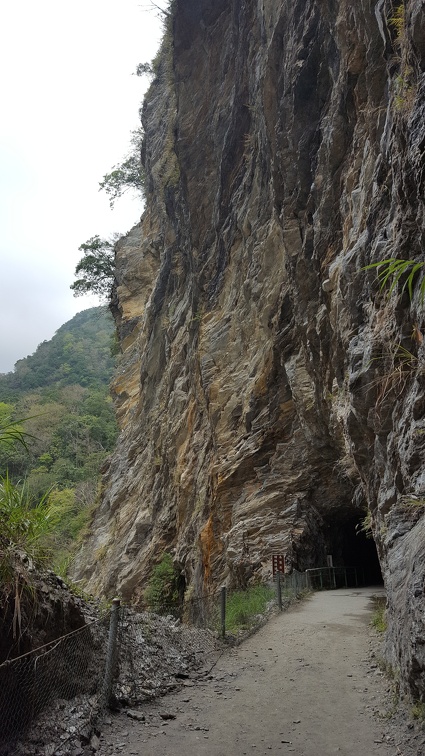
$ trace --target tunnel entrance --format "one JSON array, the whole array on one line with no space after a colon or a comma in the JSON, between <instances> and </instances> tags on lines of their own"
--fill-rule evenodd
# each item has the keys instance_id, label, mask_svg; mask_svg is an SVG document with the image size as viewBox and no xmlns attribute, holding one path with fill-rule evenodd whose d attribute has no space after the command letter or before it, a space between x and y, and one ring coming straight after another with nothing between
<instances>
[{"instance_id":1,"label":"tunnel entrance","mask_svg":"<svg viewBox=\"0 0 425 756\"><path fill-rule=\"evenodd\" d=\"M332 556L334 566L355 567L358 578L359 584L368 585L383 585L383 579L375 542L371 536L361 528L361 518L356 515L329 525L329 552Z\"/></svg>"}]
</instances>

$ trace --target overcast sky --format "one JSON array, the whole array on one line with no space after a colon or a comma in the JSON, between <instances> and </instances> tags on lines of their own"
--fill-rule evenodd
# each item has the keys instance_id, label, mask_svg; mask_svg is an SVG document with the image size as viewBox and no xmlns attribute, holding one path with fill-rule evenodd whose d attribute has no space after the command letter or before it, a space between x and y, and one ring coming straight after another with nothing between
<instances>
[{"instance_id":1,"label":"overcast sky","mask_svg":"<svg viewBox=\"0 0 425 756\"><path fill-rule=\"evenodd\" d=\"M76 313L98 302L86 297L74 298L69 288L74 279L74 269L81 256L78 246L96 233L105 238L115 231L124 233L139 220L142 209L139 198L122 198L111 212L106 193L98 191L100 180L127 152L131 130L139 127L138 110L149 82L133 74L138 63L152 60L160 44L161 24L154 12L147 10L149 0L40 0L11 0L0 4L0 23L2 38L0 54L2 116L0 120L0 372L11 371L17 360L33 353L40 342L50 339L58 328Z\"/></svg>"}]
</instances>

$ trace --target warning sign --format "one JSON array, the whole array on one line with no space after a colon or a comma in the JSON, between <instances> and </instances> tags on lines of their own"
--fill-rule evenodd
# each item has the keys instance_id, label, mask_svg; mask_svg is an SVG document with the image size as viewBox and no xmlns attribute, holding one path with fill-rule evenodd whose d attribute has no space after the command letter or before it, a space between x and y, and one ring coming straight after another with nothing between
<instances>
[{"instance_id":1,"label":"warning sign","mask_svg":"<svg viewBox=\"0 0 425 756\"><path fill-rule=\"evenodd\" d=\"M284 556L280 554L273 554L272 557L272 569L273 577L275 576L277 572L281 572L283 575L284 571Z\"/></svg>"}]
</instances>

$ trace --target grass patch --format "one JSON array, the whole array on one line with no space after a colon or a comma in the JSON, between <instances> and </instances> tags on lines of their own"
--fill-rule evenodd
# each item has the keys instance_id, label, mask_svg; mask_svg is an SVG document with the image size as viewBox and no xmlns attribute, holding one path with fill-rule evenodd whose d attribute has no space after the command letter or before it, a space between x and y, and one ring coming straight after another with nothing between
<instances>
[{"instance_id":1,"label":"grass patch","mask_svg":"<svg viewBox=\"0 0 425 756\"><path fill-rule=\"evenodd\" d=\"M264 614L268 605L275 597L275 593L274 589L263 585L258 585L250 588L245 591L236 591L231 593L227 596L226 607L226 631L233 634L249 629L255 625L259 615Z\"/></svg>"},{"instance_id":2,"label":"grass patch","mask_svg":"<svg viewBox=\"0 0 425 756\"><path fill-rule=\"evenodd\" d=\"M387 630L386 607L386 599L383 597L376 597L374 600L375 608L371 620L371 624L375 629L379 633L383 633Z\"/></svg>"},{"instance_id":3,"label":"grass patch","mask_svg":"<svg viewBox=\"0 0 425 756\"><path fill-rule=\"evenodd\" d=\"M413 706L411 711L412 715L413 718L419 720L423 722L425 719L425 702L421 702L417 701Z\"/></svg>"}]
</instances>

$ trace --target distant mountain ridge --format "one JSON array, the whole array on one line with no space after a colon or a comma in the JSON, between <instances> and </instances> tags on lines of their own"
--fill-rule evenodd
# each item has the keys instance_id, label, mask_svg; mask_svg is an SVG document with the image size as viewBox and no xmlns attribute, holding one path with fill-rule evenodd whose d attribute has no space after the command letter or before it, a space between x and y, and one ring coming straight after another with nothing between
<instances>
[{"instance_id":1,"label":"distant mountain ridge","mask_svg":"<svg viewBox=\"0 0 425 756\"><path fill-rule=\"evenodd\" d=\"M6 401L24 391L56 384L62 386L77 384L87 387L109 384L114 366L114 358L112 354L114 327L112 317L107 308L98 306L82 311L60 327L52 338L41 343L33 354L17 361L14 372L0 374L0 400Z\"/></svg>"}]
</instances>

